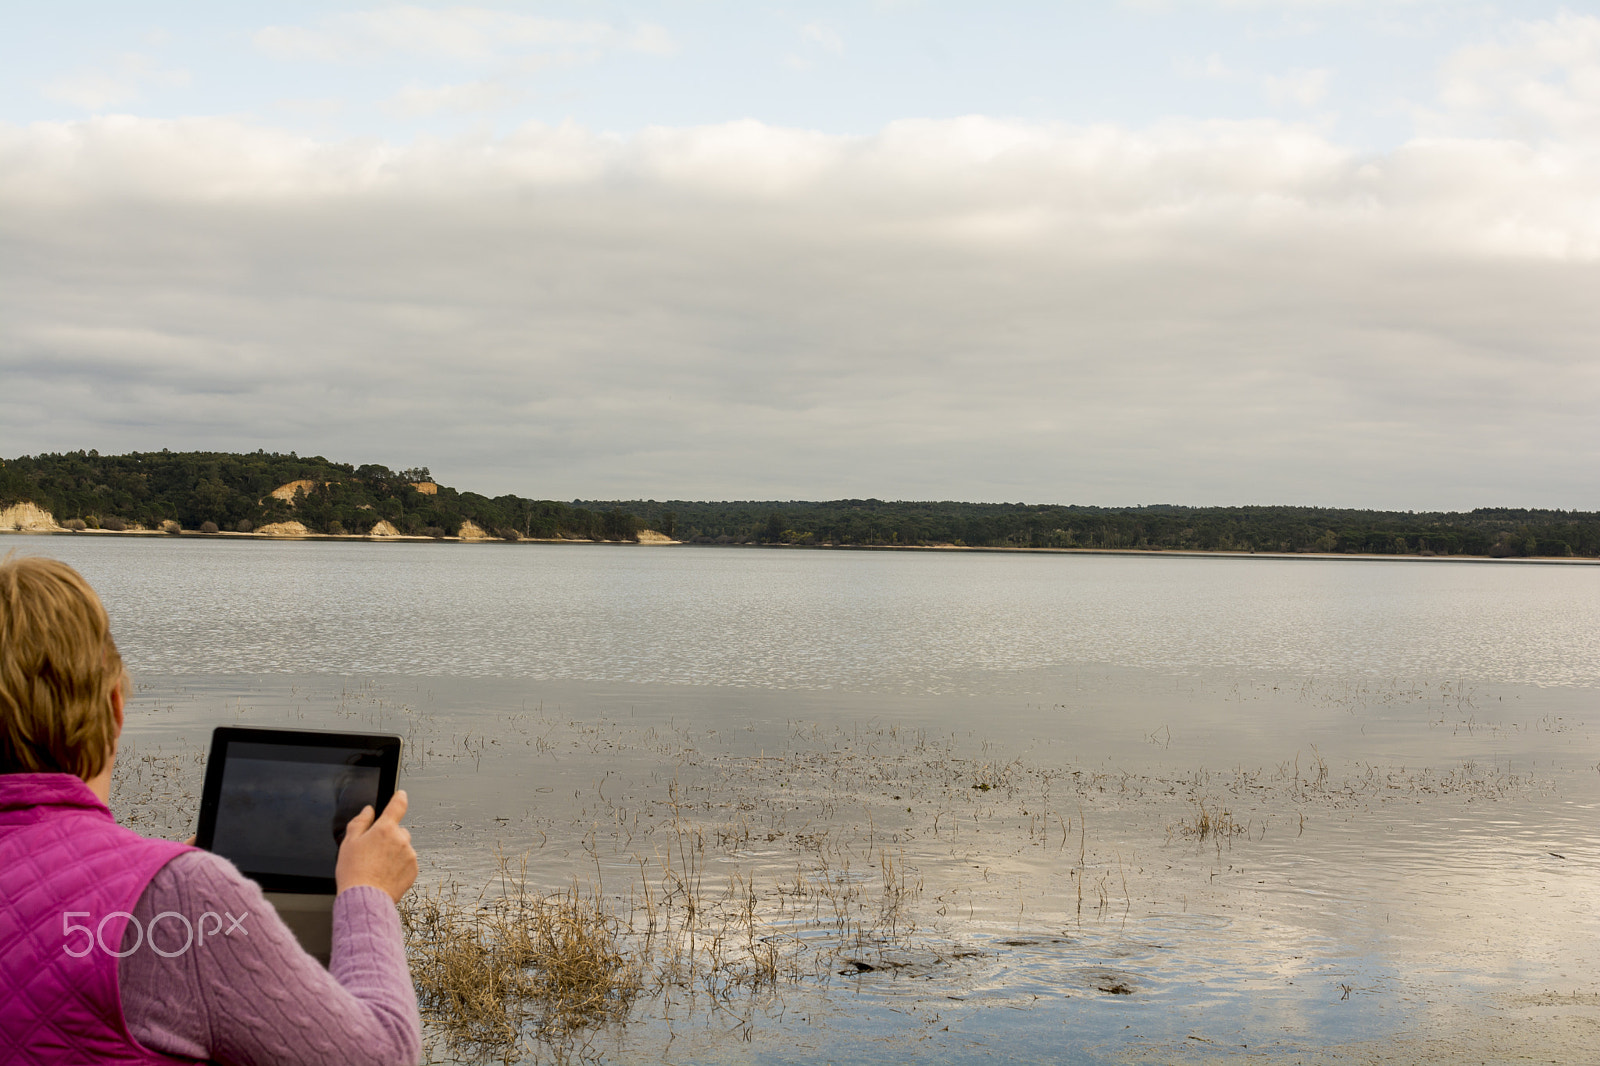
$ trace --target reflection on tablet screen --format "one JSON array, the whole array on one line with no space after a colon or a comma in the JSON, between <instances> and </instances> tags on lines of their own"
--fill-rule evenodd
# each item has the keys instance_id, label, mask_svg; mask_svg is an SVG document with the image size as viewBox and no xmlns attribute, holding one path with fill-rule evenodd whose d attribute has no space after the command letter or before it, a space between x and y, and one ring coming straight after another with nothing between
<instances>
[{"instance_id":1,"label":"reflection on tablet screen","mask_svg":"<svg viewBox=\"0 0 1600 1066\"><path fill-rule=\"evenodd\" d=\"M381 776L380 756L371 750L233 742L229 744L211 848L247 873L333 878L339 844L349 820L365 806L376 802Z\"/></svg>"}]
</instances>

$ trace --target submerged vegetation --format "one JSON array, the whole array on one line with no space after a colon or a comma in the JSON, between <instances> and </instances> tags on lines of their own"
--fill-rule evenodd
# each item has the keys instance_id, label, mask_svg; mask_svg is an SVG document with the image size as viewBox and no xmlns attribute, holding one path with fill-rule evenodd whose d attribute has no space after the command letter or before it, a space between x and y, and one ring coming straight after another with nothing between
<instances>
[{"instance_id":1,"label":"submerged vegetation","mask_svg":"<svg viewBox=\"0 0 1600 1066\"><path fill-rule=\"evenodd\" d=\"M961 1003L972 979L1040 951L1075 960L1068 996L1140 997L1152 976L1104 965L1136 916L1231 898L1261 849L1299 851L1310 813L1324 830L1360 809L1381 823L1392 804L1408 820L1423 796L1453 805L1523 799L1543 786L1532 778L1472 761L1439 769L1354 766L1336 776L1318 754L1259 769L1138 773L1041 764L962 751L957 739L891 725L839 730L791 725L793 747L779 757L704 750L705 737L541 718L520 723L553 758L640 748L677 765L673 780L629 794L606 771L564 825L553 821L530 853L514 864L499 856L497 873L473 893L451 880L411 896L404 908L409 954L436 1058L602 1062L655 1026L709 1028L746 1041L753 1026L792 1005L803 1018L832 990L851 999L874 989ZM545 888L558 876L550 852L575 843L578 856L565 887Z\"/></svg>"},{"instance_id":2,"label":"submerged vegetation","mask_svg":"<svg viewBox=\"0 0 1600 1066\"><path fill-rule=\"evenodd\" d=\"M298 726L376 727L405 735L408 788L448 801L431 820L419 802L413 829L428 872L402 905L402 919L431 1061L682 1061L774 1057L832 1020L877 1009L892 1017L898 1041L884 1057L981 1046L959 1020L1002 1006L1063 1011L1080 999L1136 1003L1161 994L1166 1011L1182 1012L1181 945L1257 967L1261 952L1243 924L1239 946L1204 939L1220 916L1323 885L1302 857L1367 864L1366 877L1385 877L1385 863L1412 862L1410 836L1386 853L1381 839L1402 826L1452 824L1485 804L1520 804L1549 792L1555 779L1470 757L1417 767L1328 760L1312 745L1265 766L1101 765L1004 750L976 735L931 732L894 721L828 725L792 720L761 740L676 719L572 717L542 705L465 720L416 709L366 684L316 694L292 690L281 712ZM147 833L181 837L191 826L204 757L191 743L167 752L128 738L116 764L112 795L122 822ZM1356 683L1283 690L1282 699L1356 714L1374 706L1409 705L1430 731L1557 730L1559 722L1487 723L1474 699L1454 685ZM1344 1002L1377 980L1337 957L1308 961L1297 944L1272 956L1297 979L1275 993ZM1228 994L1229 974L1208 962L1204 1003ZM1403 899L1384 904L1408 930L1420 920ZM1174 1040L1187 1053L1193 1024L1181 1020ZM1145 738L1166 753L1170 729ZM259 707L233 709L265 723Z\"/></svg>"},{"instance_id":3,"label":"submerged vegetation","mask_svg":"<svg viewBox=\"0 0 1600 1066\"><path fill-rule=\"evenodd\" d=\"M1277 506L1241 507L1148 506L1115 508L1075 505L859 500L821 502L549 501L510 495L490 497L437 484L426 467L397 471L376 464L355 465L289 453L154 452L112 456L80 451L0 460L0 510L18 503L33 503L69 529L243 531L294 521L313 534L367 534L381 521L398 535L454 537L469 523L477 537L633 541L647 528L693 543L849 547L933 547L1306 553L1515 557L1600 557L1600 512L1482 508L1464 513L1421 513Z\"/></svg>"}]
</instances>

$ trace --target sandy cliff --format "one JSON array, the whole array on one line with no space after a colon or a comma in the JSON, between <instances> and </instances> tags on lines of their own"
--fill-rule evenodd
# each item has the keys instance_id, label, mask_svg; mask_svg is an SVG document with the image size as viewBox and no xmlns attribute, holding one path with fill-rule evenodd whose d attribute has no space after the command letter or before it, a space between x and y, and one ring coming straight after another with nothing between
<instances>
[{"instance_id":1,"label":"sandy cliff","mask_svg":"<svg viewBox=\"0 0 1600 1066\"><path fill-rule=\"evenodd\" d=\"M297 491L302 491L308 494L317 487L318 482L308 479L302 479L289 482L273 490L269 496L287 502L293 505Z\"/></svg>"},{"instance_id":2,"label":"sandy cliff","mask_svg":"<svg viewBox=\"0 0 1600 1066\"><path fill-rule=\"evenodd\" d=\"M308 535L309 531L305 525L298 521L272 523L258 527L254 532L259 535L269 537L303 537Z\"/></svg>"},{"instance_id":3,"label":"sandy cliff","mask_svg":"<svg viewBox=\"0 0 1600 1066\"><path fill-rule=\"evenodd\" d=\"M0 510L0 530L22 532L49 532L62 530L51 513L30 502L21 502Z\"/></svg>"}]
</instances>

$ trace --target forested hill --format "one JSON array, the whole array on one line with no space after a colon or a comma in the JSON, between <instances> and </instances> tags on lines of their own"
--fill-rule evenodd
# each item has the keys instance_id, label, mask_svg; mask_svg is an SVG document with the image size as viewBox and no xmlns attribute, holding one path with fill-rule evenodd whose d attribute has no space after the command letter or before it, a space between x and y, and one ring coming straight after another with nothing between
<instances>
[{"instance_id":1,"label":"forested hill","mask_svg":"<svg viewBox=\"0 0 1600 1066\"><path fill-rule=\"evenodd\" d=\"M1163 505L1127 508L1051 505L843 500L829 502L543 501L507 495L492 498L434 483L427 468L400 470L274 453L158 452L104 457L92 451L21 457L0 462L0 508L31 502L71 527L156 529L169 522L190 530L245 531L280 522L299 522L315 534L367 534L381 520L406 535L455 536L469 521L489 537L634 541L644 527L695 543L866 546L932 546L1523 556L1600 556L1600 513L1488 508L1464 513L1412 513L1269 506L1195 508Z\"/></svg>"},{"instance_id":2,"label":"forested hill","mask_svg":"<svg viewBox=\"0 0 1600 1066\"><path fill-rule=\"evenodd\" d=\"M272 523L299 522L315 534L367 533L382 520L404 535L454 536L469 521L491 537L634 540L640 527L633 516L613 510L604 513L553 501L538 501L509 495L492 498L435 484L426 467L397 471L377 465L354 466L321 458L260 452L246 454L168 451L111 456L80 452L32 456L0 461L0 510L18 502L32 502L64 524L113 529L132 527L155 529L170 521L190 530L246 532ZM280 499L271 494L295 482L303 483Z\"/></svg>"},{"instance_id":3,"label":"forested hill","mask_svg":"<svg viewBox=\"0 0 1600 1066\"><path fill-rule=\"evenodd\" d=\"M721 503L633 501L585 502L585 507L620 510L637 516L644 525L691 542L865 545L949 545L981 547L1352 553L1494 556L1600 556L1600 513L1485 508L1465 513L1412 513L1277 506L1197 508L1161 505L1128 508L948 502L891 502L869 499L826 502L753 502Z\"/></svg>"}]
</instances>

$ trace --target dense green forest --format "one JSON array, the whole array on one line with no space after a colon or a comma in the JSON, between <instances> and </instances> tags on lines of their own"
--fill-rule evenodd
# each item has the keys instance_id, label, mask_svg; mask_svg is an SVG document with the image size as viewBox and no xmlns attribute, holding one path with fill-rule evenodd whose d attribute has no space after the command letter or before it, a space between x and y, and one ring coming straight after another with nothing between
<instances>
[{"instance_id":1,"label":"dense green forest","mask_svg":"<svg viewBox=\"0 0 1600 1066\"><path fill-rule=\"evenodd\" d=\"M406 535L452 536L469 520L490 535L510 539L635 540L643 527L694 543L862 546L927 546L1352 553L1495 556L1600 556L1600 513L1489 508L1463 513L1411 513L1272 506L1196 508L1164 505L1122 508L1083 506L846 500L828 502L542 501L507 495L493 498L434 484L427 468L400 470L274 453L138 453L113 457L83 451L0 460L0 508L27 500L49 511L62 523L114 529L174 522L186 530L246 531L274 522L299 521L315 533L365 533L383 519ZM272 497L272 491L295 480L311 483L290 502Z\"/></svg>"},{"instance_id":2,"label":"dense green forest","mask_svg":"<svg viewBox=\"0 0 1600 1066\"><path fill-rule=\"evenodd\" d=\"M766 543L911 546L941 544L992 547L1349 553L1514 556L1600 556L1600 513L1487 508L1465 513L1413 513L1278 506L1197 508L1162 505L1121 508L1079 506L942 502L891 502L869 499L813 503L639 501L589 502L586 506L621 510L638 515L644 525L688 541L706 543Z\"/></svg>"},{"instance_id":3,"label":"dense green forest","mask_svg":"<svg viewBox=\"0 0 1600 1066\"><path fill-rule=\"evenodd\" d=\"M138 526L154 530L170 520L189 530L247 531L275 522L300 521L313 533L365 533L383 519L405 535L453 536L470 520L487 533L507 539L544 538L636 540L638 519L615 509L601 512L552 501L537 501L508 495L492 498L439 485L431 494L415 486L434 487L427 468L394 471L379 465L354 466L321 458L260 452L246 454L168 451L111 456L80 451L0 460L0 508L25 500L51 512L59 522L114 529ZM290 502L274 498L270 493L289 482L312 482Z\"/></svg>"}]
</instances>

